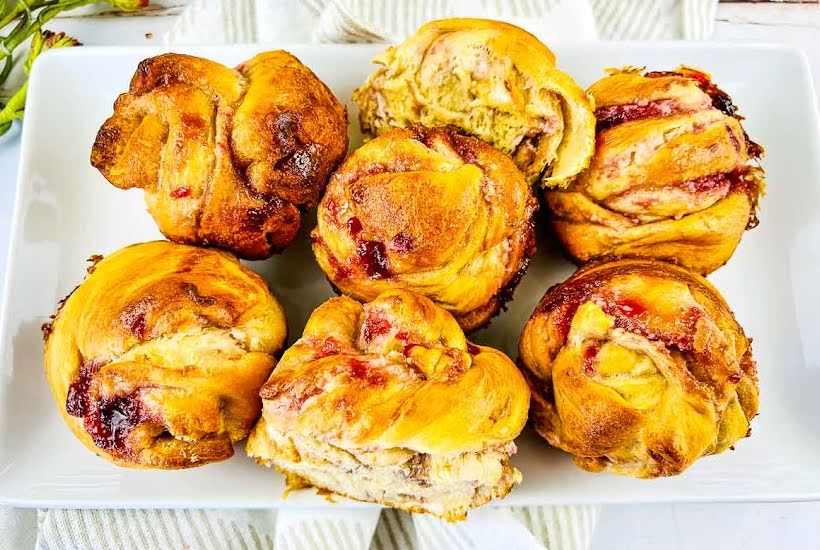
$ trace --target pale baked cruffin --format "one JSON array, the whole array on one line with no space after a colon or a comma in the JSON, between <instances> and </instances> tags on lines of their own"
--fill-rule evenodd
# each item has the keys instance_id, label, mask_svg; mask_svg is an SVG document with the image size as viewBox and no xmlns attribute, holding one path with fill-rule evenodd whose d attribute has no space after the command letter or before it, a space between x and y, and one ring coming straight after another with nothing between
<instances>
[{"instance_id":1,"label":"pale baked cruffin","mask_svg":"<svg viewBox=\"0 0 820 550\"><path fill-rule=\"evenodd\" d=\"M360 109L360 123L364 134L379 135L395 127L407 127L418 122L428 127L455 126L489 143L512 157L530 183L540 182L547 187L564 186L588 164L594 149L595 120L591 102L581 87L569 76L556 67L554 53L533 35L511 24L491 20L454 18L429 22L403 43L389 48L373 60L380 66L352 96Z\"/></svg>"}]
</instances>

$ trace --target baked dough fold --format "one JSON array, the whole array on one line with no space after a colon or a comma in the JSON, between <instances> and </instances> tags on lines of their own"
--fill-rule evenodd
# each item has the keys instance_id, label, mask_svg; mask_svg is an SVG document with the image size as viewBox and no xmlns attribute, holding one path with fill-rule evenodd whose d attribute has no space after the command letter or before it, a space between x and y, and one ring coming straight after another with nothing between
<instances>
[{"instance_id":1,"label":"baked dough fold","mask_svg":"<svg viewBox=\"0 0 820 550\"><path fill-rule=\"evenodd\" d=\"M573 454L577 465L589 471L605 471L645 478L680 474L702 456L721 453L750 433L750 422L758 410L758 381L750 343L719 292L708 281L684 269L661 261L633 259L590 265L547 292L524 327L520 341L520 363L532 390L531 423L550 444Z\"/></svg>"}]
</instances>

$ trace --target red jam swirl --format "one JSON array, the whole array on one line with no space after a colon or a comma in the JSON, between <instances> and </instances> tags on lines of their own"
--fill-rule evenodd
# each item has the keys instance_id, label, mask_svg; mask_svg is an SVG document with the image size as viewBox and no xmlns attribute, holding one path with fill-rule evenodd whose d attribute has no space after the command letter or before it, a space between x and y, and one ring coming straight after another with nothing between
<instances>
[{"instance_id":1,"label":"red jam swirl","mask_svg":"<svg viewBox=\"0 0 820 550\"><path fill-rule=\"evenodd\" d=\"M351 359L349 362L349 370L348 372L351 379L362 381L371 386L382 386L386 383L386 379L383 373L374 368L367 363L356 359Z\"/></svg>"},{"instance_id":2,"label":"red jam swirl","mask_svg":"<svg viewBox=\"0 0 820 550\"><path fill-rule=\"evenodd\" d=\"M626 298L614 302L614 307L623 315L630 317L640 315L646 311L646 307L636 299Z\"/></svg>"},{"instance_id":3,"label":"red jam swirl","mask_svg":"<svg viewBox=\"0 0 820 550\"><path fill-rule=\"evenodd\" d=\"M587 376L593 376L597 373L596 368L597 356L601 346L597 343L591 343L583 350L582 372Z\"/></svg>"},{"instance_id":4,"label":"red jam swirl","mask_svg":"<svg viewBox=\"0 0 820 550\"><path fill-rule=\"evenodd\" d=\"M359 261L366 274L372 278L387 278L391 276L385 245L379 241L362 240L357 245L357 253L359 257Z\"/></svg>"},{"instance_id":5,"label":"red jam swirl","mask_svg":"<svg viewBox=\"0 0 820 550\"><path fill-rule=\"evenodd\" d=\"M79 376L69 386L66 401L66 412L71 416L82 418L84 427L98 447L112 453L123 453L127 447L126 443L128 435L134 427L145 421L148 417L137 392L119 396L92 401L89 394L92 378L100 368L99 364L92 361L81 364Z\"/></svg>"},{"instance_id":6,"label":"red jam swirl","mask_svg":"<svg viewBox=\"0 0 820 550\"><path fill-rule=\"evenodd\" d=\"M354 238L357 238L363 229L362 223L358 217L351 217L347 222L347 226L348 230Z\"/></svg>"},{"instance_id":7,"label":"red jam swirl","mask_svg":"<svg viewBox=\"0 0 820 550\"><path fill-rule=\"evenodd\" d=\"M370 343L378 336L386 335L391 329L391 323L386 319L373 315L369 315L365 317L362 327L362 338L365 343Z\"/></svg>"},{"instance_id":8,"label":"red jam swirl","mask_svg":"<svg viewBox=\"0 0 820 550\"><path fill-rule=\"evenodd\" d=\"M363 226L360 219L354 216L349 219L346 224L349 232L356 242L356 250L358 258L358 262L367 275L371 278L377 279L390 277L389 265L386 248L384 244L378 241L362 239L360 237L363 230Z\"/></svg>"},{"instance_id":9,"label":"red jam swirl","mask_svg":"<svg viewBox=\"0 0 820 550\"><path fill-rule=\"evenodd\" d=\"M319 348L318 352L314 355L314 359L318 359L329 356L334 355L341 353L341 350L338 342L332 337L329 337L324 340Z\"/></svg>"},{"instance_id":10,"label":"red jam swirl","mask_svg":"<svg viewBox=\"0 0 820 550\"><path fill-rule=\"evenodd\" d=\"M184 198L190 196L190 189L187 187L178 187L171 191L171 196L176 199Z\"/></svg>"},{"instance_id":11,"label":"red jam swirl","mask_svg":"<svg viewBox=\"0 0 820 550\"><path fill-rule=\"evenodd\" d=\"M661 99L659 100L638 102L634 103L617 105L610 105L596 109L595 116L597 120L596 131L599 132L626 122L643 119L667 116L677 113L680 107L674 101L667 99Z\"/></svg>"}]
</instances>

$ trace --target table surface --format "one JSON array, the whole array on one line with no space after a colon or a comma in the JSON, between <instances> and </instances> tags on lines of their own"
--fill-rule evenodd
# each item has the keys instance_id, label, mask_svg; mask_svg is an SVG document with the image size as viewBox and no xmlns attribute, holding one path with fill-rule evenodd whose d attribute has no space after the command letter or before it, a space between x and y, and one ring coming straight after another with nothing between
<instances>
[{"instance_id":1,"label":"table surface","mask_svg":"<svg viewBox=\"0 0 820 550\"><path fill-rule=\"evenodd\" d=\"M626 505L604 507L593 540L593 550L616 548L627 550L701 550L705 548L720 548L724 550L766 550L777 547L793 550L815 550L820 547L820 503L768 504ZM714 39L744 42L782 43L799 47L807 53L816 84L820 82L820 4L814 0L806 2L783 3L742 2L720 3L717 12ZM98 7L84 8L56 18L49 27L67 32L87 45L120 44L161 44L163 37L189 2L185 0L152 0L150 9L130 15L119 14ZM16 127L0 139L0 270L1 276L5 271L10 220L17 172L20 127Z\"/></svg>"}]
</instances>

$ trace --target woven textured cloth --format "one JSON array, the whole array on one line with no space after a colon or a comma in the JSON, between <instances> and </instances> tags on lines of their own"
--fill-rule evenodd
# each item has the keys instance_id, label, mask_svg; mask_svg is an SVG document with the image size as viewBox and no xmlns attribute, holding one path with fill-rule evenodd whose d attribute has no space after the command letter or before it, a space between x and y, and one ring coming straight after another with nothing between
<instances>
[{"instance_id":1,"label":"woven textured cloth","mask_svg":"<svg viewBox=\"0 0 820 550\"><path fill-rule=\"evenodd\" d=\"M397 549L437 550L491 548L582 550L589 547L599 512L598 506L540 506L536 507L485 507L471 512L468 521L452 525L434 518L375 508L326 508L319 510L25 510L0 509L0 550L98 550L211 549L276 550ZM717 0L192 0L165 40L171 44L342 42L381 42L402 40L429 19L456 16L485 17L506 20L552 40L625 40L706 39L712 34Z\"/></svg>"},{"instance_id":2,"label":"woven textured cloth","mask_svg":"<svg viewBox=\"0 0 820 550\"><path fill-rule=\"evenodd\" d=\"M598 513L597 507L589 506L482 508L471 512L469 521L453 524L425 516L415 516L394 510L360 509L353 511L341 509L271 511L263 510L41 510L31 517L38 523L36 549L41 550L146 550L167 549L225 550L336 550L359 549L386 550L398 549L441 550L494 549L498 548L568 550L588 548ZM16 549L33 547L13 545L5 538L1 548Z\"/></svg>"},{"instance_id":3,"label":"woven textured cloth","mask_svg":"<svg viewBox=\"0 0 820 550\"><path fill-rule=\"evenodd\" d=\"M195 0L179 19L167 38L172 43L199 44L203 43L306 42L379 42L403 40L426 21L437 18L459 16L488 17L510 21L540 35L575 40L599 39L606 40L662 40L675 39L698 40L709 38L714 28L717 0L270 0Z\"/></svg>"}]
</instances>

